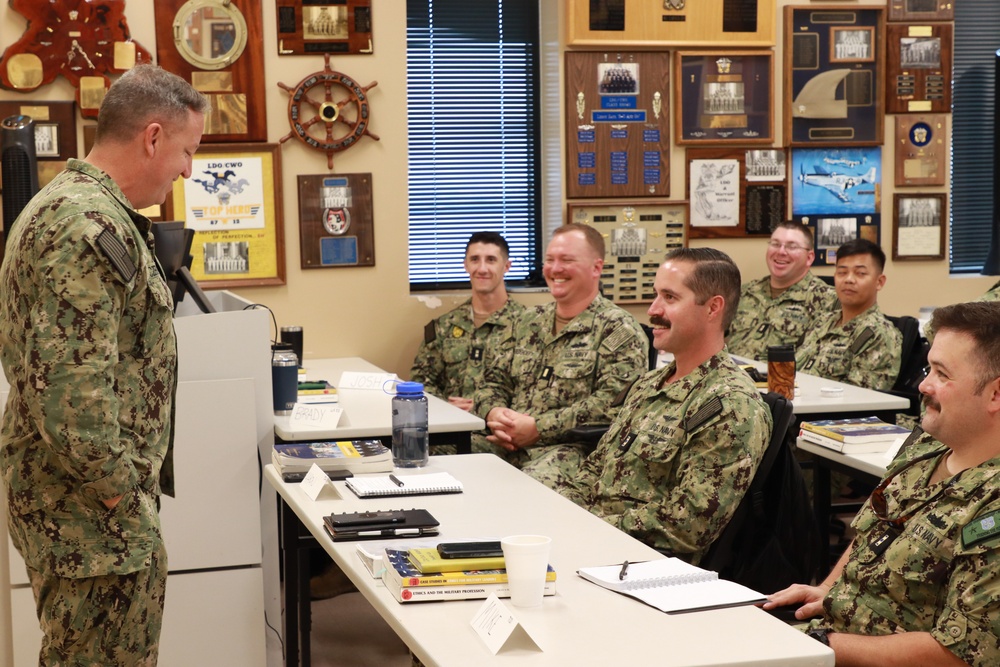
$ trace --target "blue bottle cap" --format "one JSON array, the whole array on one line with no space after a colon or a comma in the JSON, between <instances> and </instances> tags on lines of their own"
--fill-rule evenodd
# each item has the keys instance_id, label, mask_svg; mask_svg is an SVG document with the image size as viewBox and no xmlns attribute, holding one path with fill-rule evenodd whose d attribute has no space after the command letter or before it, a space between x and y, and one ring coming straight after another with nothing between
<instances>
[{"instance_id":1,"label":"blue bottle cap","mask_svg":"<svg viewBox=\"0 0 1000 667\"><path fill-rule=\"evenodd\" d=\"M396 394L406 394L410 395L423 393L424 387L422 383L416 382L401 382L396 385Z\"/></svg>"}]
</instances>

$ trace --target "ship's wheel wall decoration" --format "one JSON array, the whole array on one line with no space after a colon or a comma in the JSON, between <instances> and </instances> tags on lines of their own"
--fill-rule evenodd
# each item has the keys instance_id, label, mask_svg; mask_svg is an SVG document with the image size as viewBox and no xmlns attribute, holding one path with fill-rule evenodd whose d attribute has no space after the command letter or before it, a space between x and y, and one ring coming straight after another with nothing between
<instances>
[{"instance_id":1,"label":"ship's wheel wall decoration","mask_svg":"<svg viewBox=\"0 0 1000 667\"><path fill-rule=\"evenodd\" d=\"M333 154L350 148L366 135L377 141L379 137L369 130L370 110L367 92L378 84L376 80L367 86L361 86L347 75L332 70L330 66L330 55L326 53L324 69L306 77L294 87L279 82L278 86L289 93L288 116L292 131L279 140L281 144L294 137L308 146L326 153L328 169L333 170Z\"/></svg>"},{"instance_id":2,"label":"ship's wheel wall decoration","mask_svg":"<svg viewBox=\"0 0 1000 667\"><path fill-rule=\"evenodd\" d=\"M61 73L76 89L81 115L96 118L104 92L110 84L109 73L122 73L137 64L152 62L150 53L132 39L124 14L126 0L10 0L10 7L28 19L24 35L5 50L0 60L0 86L20 92L29 92L50 83Z\"/></svg>"}]
</instances>

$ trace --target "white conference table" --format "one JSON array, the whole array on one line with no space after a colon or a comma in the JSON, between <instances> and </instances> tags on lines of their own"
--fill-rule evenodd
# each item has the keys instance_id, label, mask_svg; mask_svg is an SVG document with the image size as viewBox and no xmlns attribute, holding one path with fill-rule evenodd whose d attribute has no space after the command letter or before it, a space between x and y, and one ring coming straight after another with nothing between
<instances>
[{"instance_id":1,"label":"white conference table","mask_svg":"<svg viewBox=\"0 0 1000 667\"><path fill-rule=\"evenodd\" d=\"M796 372L795 395L793 402L793 413L797 415L824 415L829 414L831 418L844 417L858 413L868 415L881 412L893 412L907 409L910 405L908 399L883 392L867 389L801 372ZM742 365L752 365L763 373L768 368L766 363L733 356L734 361ZM824 396L821 389L840 389L839 395L834 397Z\"/></svg>"},{"instance_id":2,"label":"white conference table","mask_svg":"<svg viewBox=\"0 0 1000 667\"><path fill-rule=\"evenodd\" d=\"M383 438L391 436L391 393L379 390L344 389L339 383L344 370L366 373L386 373L382 369L359 357L346 357L329 359L308 360L305 367L307 381L325 380L337 387L338 406L344 411L337 426L333 428L312 426L292 425L290 416L274 416L275 435L287 441L369 438ZM431 443L457 444L468 452L471 432L486 428L484 421L477 416L454 406L435 396L427 395L429 412L429 430Z\"/></svg>"},{"instance_id":3,"label":"white conference table","mask_svg":"<svg viewBox=\"0 0 1000 667\"><path fill-rule=\"evenodd\" d=\"M343 498L334 498L326 488L317 501L311 501L298 484L285 484L271 465L264 474L281 496L286 531L305 528L334 559L383 618L427 667L505 664L558 666L583 665L655 664L667 667L725 665L776 667L788 665L834 666L833 651L755 607L738 607L670 616L635 600L591 584L574 574L581 567L661 558L657 552L557 494L493 455L433 456L426 472L448 471L465 484L463 494L360 500L340 482L334 483ZM542 650L521 642L492 655L469 624L483 600L399 604L377 579L373 579L356 553L356 542L333 542L323 528L322 517L334 512L410 508L427 508L441 523L440 540L539 533L553 538L550 562L557 572L557 593L536 609L510 608ZM286 636L286 664L297 664L301 641L308 642L308 627ZM295 594L295 578L286 572L286 615L291 611L288 596ZM285 552L286 564L297 560L294 553ZM291 539L285 547L294 550L299 542ZM298 591L305 591L300 578Z\"/></svg>"}]
</instances>

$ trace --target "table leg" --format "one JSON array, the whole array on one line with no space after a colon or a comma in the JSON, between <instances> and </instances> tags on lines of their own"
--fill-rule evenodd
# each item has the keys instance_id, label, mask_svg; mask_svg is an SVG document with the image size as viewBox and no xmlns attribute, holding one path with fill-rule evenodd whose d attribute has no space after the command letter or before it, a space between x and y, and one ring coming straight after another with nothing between
<instances>
[{"instance_id":1,"label":"table leg","mask_svg":"<svg viewBox=\"0 0 1000 667\"><path fill-rule=\"evenodd\" d=\"M299 667L299 610L300 586L299 582L301 565L297 526L301 523L282 498L278 495L279 513L281 524L281 545L283 553L284 619L283 634L285 645L285 667Z\"/></svg>"},{"instance_id":2,"label":"table leg","mask_svg":"<svg viewBox=\"0 0 1000 667\"><path fill-rule=\"evenodd\" d=\"M825 578L830 569L830 548L829 544L831 513L831 477L829 468L822 457L813 456L814 463L813 474L813 491L814 511L820 530L822 541L822 547L820 555L819 573L820 579Z\"/></svg>"}]
</instances>

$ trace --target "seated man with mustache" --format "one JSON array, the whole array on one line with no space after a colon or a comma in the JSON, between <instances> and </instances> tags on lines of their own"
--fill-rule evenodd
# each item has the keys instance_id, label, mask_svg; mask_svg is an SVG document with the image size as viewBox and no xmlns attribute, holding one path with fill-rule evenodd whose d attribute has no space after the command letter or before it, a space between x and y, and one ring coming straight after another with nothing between
<instances>
[{"instance_id":1,"label":"seated man with mustache","mask_svg":"<svg viewBox=\"0 0 1000 667\"><path fill-rule=\"evenodd\" d=\"M698 564L730 520L754 476L771 436L771 415L749 375L732 361L724 346L724 334L737 309L740 295L740 271L727 255L711 248L683 248L671 251L657 271L654 285L657 297L647 311L654 329L654 348L674 353L675 362L642 375L630 390L609 431L585 461L579 474L559 486L559 492L630 535L665 553Z\"/></svg>"}]
</instances>

